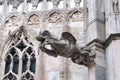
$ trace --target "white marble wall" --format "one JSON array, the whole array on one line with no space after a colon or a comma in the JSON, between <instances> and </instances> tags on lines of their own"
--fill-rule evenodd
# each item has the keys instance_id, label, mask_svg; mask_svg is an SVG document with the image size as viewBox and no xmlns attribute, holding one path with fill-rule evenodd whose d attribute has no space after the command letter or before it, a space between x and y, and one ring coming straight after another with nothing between
<instances>
[{"instance_id":1,"label":"white marble wall","mask_svg":"<svg viewBox=\"0 0 120 80\"><path fill-rule=\"evenodd\" d=\"M102 0L91 0L93 1L89 0L88 3L88 29L87 27L88 33L87 31L88 37L88 42L93 41L91 40L98 39L104 41L105 39L105 26L104 23L105 25L104 20L104 11L103 10L104 6L103 5L104 1Z\"/></svg>"},{"instance_id":2,"label":"white marble wall","mask_svg":"<svg viewBox=\"0 0 120 80\"><path fill-rule=\"evenodd\" d=\"M120 45L117 44L120 44L120 40L113 40L110 45L106 48L106 57L107 71L107 80L119 80L120 78L120 72L119 74L120 70L119 68L120 66L120 53L119 55L120 51Z\"/></svg>"}]
</instances>

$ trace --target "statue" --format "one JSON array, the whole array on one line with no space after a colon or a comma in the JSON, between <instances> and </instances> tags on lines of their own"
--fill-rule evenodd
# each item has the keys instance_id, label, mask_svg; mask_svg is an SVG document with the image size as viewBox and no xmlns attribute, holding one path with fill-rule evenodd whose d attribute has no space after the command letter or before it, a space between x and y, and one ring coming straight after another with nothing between
<instances>
[{"instance_id":1,"label":"statue","mask_svg":"<svg viewBox=\"0 0 120 80\"><path fill-rule=\"evenodd\" d=\"M119 12L119 1L118 0L114 0L112 1L113 5L113 11L115 12Z\"/></svg>"},{"instance_id":2,"label":"statue","mask_svg":"<svg viewBox=\"0 0 120 80\"><path fill-rule=\"evenodd\" d=\"M42 51L46 53L51 56L57 57L58 56L62 56L67 58L71 58L71 59L73 62L78 64L87 66L93 63L94 63L95 54L94 50L91 49L86 46L82 47L78 47L76 43L77 42L74 36L68 32L63 32L61 36L61 38L59 38L59 39L54 36L54 35L49 32L49 31L46 30L42 32L41 31L38 37L36 37L37 40L41 42L40 48L41 50Z\"/></svg>"}]
</instances>

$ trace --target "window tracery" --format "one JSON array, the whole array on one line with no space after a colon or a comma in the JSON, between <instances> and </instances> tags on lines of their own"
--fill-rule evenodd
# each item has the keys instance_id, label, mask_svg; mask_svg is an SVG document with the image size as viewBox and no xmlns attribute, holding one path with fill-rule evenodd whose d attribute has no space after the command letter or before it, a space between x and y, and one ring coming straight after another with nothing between
<instances>
[{"instance_id":1,"label":"window tracery","mask_svg":"<svg viewBox=\"0 0 120 80\"><path fill-rule=\"evenodd\" d=\"M15 37L13 38L11 38L11 42L8 48L9 48L7 52L6 51L5 64L5 70L4 75L6 76L2 79L5 80L20 80L15 76L20 76L17 74L21 74L22 76L21 75L22 80L34 80L34 76L36 71L35 72L36 68L36 56L33 43L31 41L27 35L24 31L25 30L21 30L19 31L11 37ZM22 71L19 70L21 67ZM32 72L32 76L31 74Z\"/></svg>"}]
</instances>

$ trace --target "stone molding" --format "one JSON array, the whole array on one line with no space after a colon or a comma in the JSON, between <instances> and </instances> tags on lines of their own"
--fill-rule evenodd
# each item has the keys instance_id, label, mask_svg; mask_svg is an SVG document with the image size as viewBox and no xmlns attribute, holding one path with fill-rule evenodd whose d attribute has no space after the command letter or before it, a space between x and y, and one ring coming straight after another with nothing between
<instances>
[{"instance_id":1,"label":"stone molding","mask_svg":"<svg viewBox=\"0 0 120 80\"><path fill-rule=\"evenodd\" d=\"M99 22L103 24L105 24L105 21L103 20L101 20L97 18L94 19L88 23L88 27L94 23L95 22Z\"/></svg>"},{"instance_id":2,"label":"stone molding","mask_svg":"<svg viewBox=\"0 0 120 80\"><path fill-rule=\"evenodd\" d=\"M114 40L119 40L120 38L120 33L115 33L117 34L112 34L108 37L104 43L105 44L105 48L108 47L110 43Z\"/></svg>"}]
</instances>

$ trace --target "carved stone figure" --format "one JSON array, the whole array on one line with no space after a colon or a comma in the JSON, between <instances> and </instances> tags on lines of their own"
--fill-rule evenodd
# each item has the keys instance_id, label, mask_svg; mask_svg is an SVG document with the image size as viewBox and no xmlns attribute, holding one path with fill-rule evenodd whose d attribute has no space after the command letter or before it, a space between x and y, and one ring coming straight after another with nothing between
<instances>
[{"instance_id":1,"label":"carved stone figure","mask_svg":"<svg viewBox=\"0 0 120 80\"><path fill-rule=\"evenodd\" d=\"M49 31L45 30L46 31L41 32L38 37L36 37L37 40L41 42L40 48L41 50L42 51L46 53L51 56L57 57L58 55L61 56L68 58L72 58L70 59L75 63L82 65L88 66L89 64L94 63L95 54L94 51L86 46L82 47L78 47L76 44L76 40L73 35L68 32L63 32L61 36L61 38L57 39L59 38L54 38L56 37L52 35Z\"/></svg>"}]
</instances>

